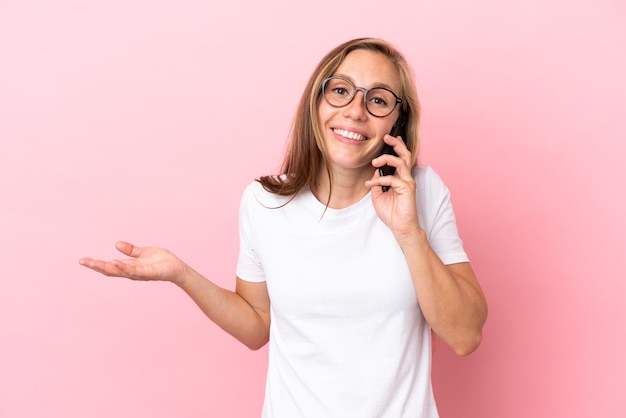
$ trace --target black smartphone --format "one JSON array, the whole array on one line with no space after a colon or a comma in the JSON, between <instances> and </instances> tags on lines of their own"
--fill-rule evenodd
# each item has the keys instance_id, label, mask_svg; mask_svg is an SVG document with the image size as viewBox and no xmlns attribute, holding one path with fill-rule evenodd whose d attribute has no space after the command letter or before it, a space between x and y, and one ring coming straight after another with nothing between
<instances>
[{"instance_id":1,"label":"black smartphone","mask_svg":"<svg viewBox=\"0 0 626 418\"><path fill-rule=\"evenodd\" d=\"M402 115L398 120L393 126L389 134L394 137L401 136L404 142L406 143L406 134L404 130L404 125ZM395 173L395 167L386 165L379 168L379 172L381 176L392 175ZM387 154L397 156L397 155L393 148L389 145L385 143L381 154ZM389 191L390 186L382 186L383 193Z\"/></svg>"}]
</instances>

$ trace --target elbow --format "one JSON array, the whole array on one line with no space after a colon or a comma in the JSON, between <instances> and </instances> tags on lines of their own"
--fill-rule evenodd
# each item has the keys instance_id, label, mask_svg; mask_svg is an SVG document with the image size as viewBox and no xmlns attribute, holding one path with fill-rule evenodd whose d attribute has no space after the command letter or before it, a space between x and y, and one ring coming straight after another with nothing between
<instances>
[{"instance_id":1,"label":"elbow","mask_svg":"<svg viewBox=\"0 0 626 418\"><path fill-rule=\"evenodd\" d=\"M460 356L466 356L477 350L481 343L483 337L482 330L487 318L487 307L485 301L484 307L477 321L475 321L473 325L469 326L465 331L460 334L460 336L451 347L456 354Z\"/></svg>"},{"instance_id":2,"label":"elbow","mask_svg":"<svg viewBox=\"0 0 626 418\"><path fill-rule=\"evenodd\" d=\"M476 351L480 345L483 339L482 327L477 329L469 331L457 336L453 341L448 344L452 350L456 355L464 357L469 355Z\"/></svg>"},{"instance_id":3,"label":"elbow","mask_svg":"<svg viewBox=\"0 0 626 418\"><path fill-rule=\"evenodd\" d=\"M451 347L455 353L460 356L467 356L476 351L481 343L482 339L482 332L478 331L457 342Z\"/></svg>"},{"instance_id":4,"label":"elbow","mask_svg":"<svg viewBox=\"0 0 626 418\"><path fill-rule=\"evenodd\" d=\"M259 350L267 344L267 341L260 341L262 342L246 343L245 344L250 350L255 351Z\"/></svg>"},{"instance_id":5,"label":"elbow","mask_svg":"<svg viewBox=\"0 0 626 418\"><path fill-rule=\"evenodd\" d=\"M269 334L266 334L259 336L256 338L245 340L241 340L242 343L248 348L253 351L256 351L260 349L266 345L269 341Z\"/></svg>"}]
</instances>

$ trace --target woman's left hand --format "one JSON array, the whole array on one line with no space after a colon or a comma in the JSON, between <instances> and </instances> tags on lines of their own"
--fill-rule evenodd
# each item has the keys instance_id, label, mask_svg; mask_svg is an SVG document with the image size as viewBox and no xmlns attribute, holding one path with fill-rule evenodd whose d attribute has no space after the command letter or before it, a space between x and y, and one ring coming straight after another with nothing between
<instances>
[{"instance_id":1,"label":"woman's left hand","mask_svg":"<svg viewBox=\"0 0 626 418\"><path fill-rule=\"evenodd\" d=\"M393 232L396 236L409 234L419 229L416 199L416 184L412 172L414 162L410 152L400 137L395 137L385 134L384 141L393 147L398 156L383 154L372 161L373 166L377 168L372 178L364 184L372 189L373 204L378 216ZM387 165L395 167L395 174L387 176L380 176L378 168ZM390 186L388 192L383 192L382 186Z\"/></svg>"}]
</instances>

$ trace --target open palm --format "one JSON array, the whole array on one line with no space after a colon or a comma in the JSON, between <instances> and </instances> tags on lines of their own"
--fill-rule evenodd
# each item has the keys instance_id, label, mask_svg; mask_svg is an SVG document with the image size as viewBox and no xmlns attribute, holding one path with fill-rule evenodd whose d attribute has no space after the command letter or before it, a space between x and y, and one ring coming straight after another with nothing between
<instances>
[{"instance_id":1,"label":"open palm","mask_svg":"<svg viewBox=\"0 0 626 418\"><path fill-rule=\"evenodd\" d=\"M134 280L141 280L148 281L152 280L169 281L175 282L179 279L183 277L188 266L172 253L166 249L150 247L138 247L126 242L118 242L115 247L122 253L130 257L130 259L105 261L88 258L81 258L79 262L80 264L100 273L108 276L123 277Z\"/></svg>"}]
</instances>

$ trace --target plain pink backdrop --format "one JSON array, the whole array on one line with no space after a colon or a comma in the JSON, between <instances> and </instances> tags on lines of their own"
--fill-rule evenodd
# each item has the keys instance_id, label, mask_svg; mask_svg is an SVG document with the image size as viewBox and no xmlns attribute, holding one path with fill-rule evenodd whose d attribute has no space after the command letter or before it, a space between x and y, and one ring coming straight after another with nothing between
<instances>
[{"instance_id":1,"label":"plain pink backdrop","mask_svg":"<svg viewBox=\"0 0 626 418\"><path fill-rule=\"evenodd\" d=\"M229 2L142 0L0 0L0 263L0 418L258 417L262 402L267 351L251 352L210 323L181 291L164 283L138 283L102 277L77 265L80 256L117 257L112 244L118 239L169 248L220 285L232 288L237 251L237 210L241 191L254 177L278 170L298 98L310 73L323 54L339 43L357 36L382 36L398 46L413 65L423 107L421 164L433 165L451 188L462 237L491 304L482 347L469 357L458 358L441 342L435 346L434 384L442 418L621 417L626 409L626 364L621 350L626 343L625 233L626 81L626 7L622 0L404 1L233 1Z\"/></svg>"}]
</instances>

